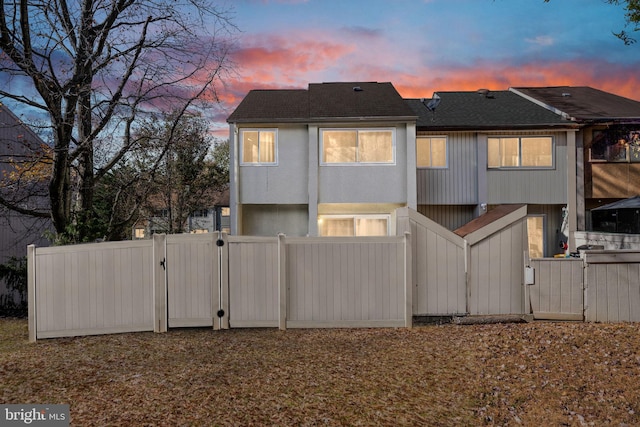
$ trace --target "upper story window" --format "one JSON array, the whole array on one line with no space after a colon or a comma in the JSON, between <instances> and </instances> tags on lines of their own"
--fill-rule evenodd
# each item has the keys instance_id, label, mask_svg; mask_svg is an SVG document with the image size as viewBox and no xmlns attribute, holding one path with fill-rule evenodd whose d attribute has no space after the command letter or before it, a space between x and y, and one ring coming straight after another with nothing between
<instances>
[{"instance_id":1,"label":"upper story window","mask_svg":"<svg viewBox=\"0 0 640 427\"><path fill-rule=\"evenodd\" d=\"M631 130L624 127L612 127L605 130L599 130L593 131L593 138L591 146L589 150L590 157L590 161L595 162L640 162L640 130Z\"/></svg>"},{"instance_id":2,"label":"upper story window","mask_svg":"<svg viewBox=\"0 0 640 427\"><path fill-rule=\"evenodd\" d=\"M418 136L416 140L417 167L422 168L447 168L447 141L446 137L422 137Z\"/></svg>"},{"instance_id":3,"label":"upper story window","mask_svg":"<svg viewBox=\"0 0 640 427\"><path fill-rule=\"evenodd\" d=\"M552 137L488 137L488 168L551 168L554 166L553 159L553 141Z\"/></svg>"},{"instance_id":4,"label":"upper story window","mask_svg":"<svg viewBox=\"0 0 640 427\"><path fill-rule=\"evenodd\" d=\"M349 163L370 164L390 163L391 164L395 162L395 131L392 129L327 129L321 131L321 164L345 164Z\"/></svg>"},{"instance_id":5,"label":"upper story window","mask_svg":"<svg viewBox=\"0 0 640 427\"><path fill-rule=\"evenodd\" d=\"M240 154L241 164L248 165L273 165L277 164L277 129L245 129L240 131L241 150Z\"/></svg>"},{"instance_id":6,"label":"upper story window","mask_svg":"<svg viewBox=\"0 0 640 427\"><path fill-rule=\"evenodd\" d=\"M320 236L331 236L335 237L342 236L385 236L389 234L389 215L324 215L319 217L318 222Z\"/></svg>"}]
</instances>

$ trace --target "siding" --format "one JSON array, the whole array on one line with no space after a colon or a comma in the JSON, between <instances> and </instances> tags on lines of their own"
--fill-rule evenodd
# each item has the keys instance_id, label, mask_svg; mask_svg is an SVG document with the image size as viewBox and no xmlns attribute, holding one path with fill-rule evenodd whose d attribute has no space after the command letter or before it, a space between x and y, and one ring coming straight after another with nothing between
<instances>
[{"instance_id":1,"label":"siding","mask_svg":"<svg viewBox=\"0 0 640 427\"><path fill-rule=\"evenodd\" d=\"M418 212L436 222L449 230L454 230L466 224L475 218L475 206L455 205L418 205Z\"/></svg>"},{"instance_id":2,"label":"siding","mask_svg":"<svg viewBox=\"0 0 640 427\"><path fill-rule=\"evenodd\" d=\"M478 188L477 139L474 132L447 134L448 169L427 169L421 168L417 169L417 189L418 205L432 204L443 205L469 205L478 203ZM436 133L418 132L418 136L443 135Z\"/></svg>"}]
</instances>

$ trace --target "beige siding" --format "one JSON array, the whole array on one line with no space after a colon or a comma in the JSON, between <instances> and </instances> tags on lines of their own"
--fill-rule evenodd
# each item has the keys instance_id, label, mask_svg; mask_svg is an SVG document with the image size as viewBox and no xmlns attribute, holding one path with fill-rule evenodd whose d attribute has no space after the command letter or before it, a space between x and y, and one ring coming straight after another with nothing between
<instances>
[{"instance_id":1,"label":"beige siding","mask_svg":"<svg viewBox=\"0 0 640 427\"><path fill-rule=\"evenodd\" d=\"M582 259L560 258L550 258L548 259L533 259L530 264L534 271L534 284L527 287L529 294L534 318L538 319L559 320L583 320L583 263Z\"/></svg>"},{"instance_id":2,"label":"beige siding","mask_svg":"<svg viewBox=\"0 0 640 427\"><path fill-rule=\"evenodd\" d=\"M562 253L563 251L560 247L560 239L566 242L566 238L562 237L559 232L562 228L563 214L561 209L567 205L562 204L558 205L527 205L529 215L544 215L545 233L545 256L550 257L556 254Z\"/></svg>"},{"instance_id":3,"label":"beige siding","mask_svg":"<svg viewBox=\"0 0 640 427\"><path fill-rule=\"evenodd\" d=\"M168 235L166 242L166 266L168 301L168 317L169 327L178 327L213 326L213 301L218 301L219 296L217 252L215 242L218 233L208 233L203 235Z\"/></svg>"},{"instance_id":4,"label":"beige siding","mask_svg":"<svg viewBox=\"0 0 640 427\"><path fill-rule=\"evenodd\" d=\"M447 134L447 145L448 167L444 169L429 169L421 168L417 169L417 199L418 205L424 204L451 205L466 205L478 203L477 173L477 142L475 133L468 132ZM441 136L442 134L419 132L418 136L436 135Z\"/></svg>"},{"instance_id":5,"label":"beige siding","mask_svg":"<svg viewBox=\"0 0 640 427\"><path fill-rule=\"evenodd\" d=\"M288 317L288 327L322 326L349 326L354 325L403 326L405 322L405 284L404 241L400 238L380 238L308 239L287 239L287 277L289 286Z\"/></svg>"},{"instance_id":6,"label":"beige siding","mask_svg":"<svg viewBox=\"0 0 640 427\"><path fill-rule=\"evenodd\" d=\"M249 327L270 326L277 327L279 318L278 270L278 239L274 237L251 237L229 236L228 240L229 250L229 326L234 327Z\"/></svg>"},{"instance_id":7,"label":"beige siding","mask_svg":"<svg viewBox=\"0 0 640 427\"><path fill-rule=\"evenodd\" d=\"M38 249L36 253L35 272L37 283L36 306L37 338L153 330L153 296L152 241L140 241L81 245Z\"/></svg>"},{"instance_id":8,"label":"beige siding","mask_svg":"<svg viewBox=\"0 0 640 427\"><path fill-rule=\"evenodd\" d=\"M404 208L397 211L398 227L398 233L410 231L413 255L412 272L414 292L413 305L413 312L417 315L438 315L466 313L466 282L464 244L463 239L431 220L408 208Z\"/></svg>"}]
</instances>

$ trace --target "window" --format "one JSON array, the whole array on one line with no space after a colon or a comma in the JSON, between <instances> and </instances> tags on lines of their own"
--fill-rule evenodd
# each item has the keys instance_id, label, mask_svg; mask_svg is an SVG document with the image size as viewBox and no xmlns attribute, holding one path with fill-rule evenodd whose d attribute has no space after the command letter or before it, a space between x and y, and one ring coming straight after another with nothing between
<instances>
[{"instance_id":1,"label":"window","mask_svg":"<svg viewBox=\"0 0 640 427\"><path fill-rule=\"evenodd\" d=\"M192 217L198 217L200 218L209 216L209 212L208 209L197 209L192 213Z\"/></svg>"},{"instance_id":2,"label":"window","mask_svg":"<svg viewBox=\"0 0 640 427\"><path fill-rule=\"evenodd\" d=\"M553 167L553 141L551 137L516 137L494 138L489 137L488 140L488 168L549 168Z\"/></svg>"},{"instance_id":3,"label":"window","mask_svg":"<svg viewBox=\"0 0 640 427\"><path fill-rule=\"evenodd\" d=\"M321 135L322 144L321 163L326 164L355 163L394 163L394 131L391 129L380 130L376 129L351 129L345 130L341 129L339 130L322 130Z\"/></svg>"},{"instance_id":4,"label":"window","mask_svg":"<svg viewBox=\"0 0 640 427\"><path fill-rule=\"evenodd\" d=\"M241 130L241 164L252 164L256 165L263 164L269 164L273 165L277 163L277 131L274 129L251 129L251 130Z\"/></svg>"},{"instance_id":5,"label":"window","mask_svg":"<svg viewBox=\"0 0 640 427\"><path fill-rule=\"evenodd\" d=\"M614 126L605 130L599 130L593 131L593 137L591 145L589 149L589 157L591 162L640 162L640 130L636 129L632 129L622 126Z\"/></svg>"},{"instance_id":6,"label":"window","mask_svg":"<svg viewBox=\"0 0 640 427\"><path fill-rule=\"evenodd\" d=\"M417 137L416 142L417 166L427 168L447 168L447 150L446 137Z\"/></svg>"},{"instance_id":7,"label":"window","mask_svg":"<svg viewBox=\"0 0 640 427\"><path fill-rule=\"evenodd\" d=\"M328 216L320 216L318 222L320 236L384 236L388 235L389 215L330 215Z\"/></svg>"}]
</instances>

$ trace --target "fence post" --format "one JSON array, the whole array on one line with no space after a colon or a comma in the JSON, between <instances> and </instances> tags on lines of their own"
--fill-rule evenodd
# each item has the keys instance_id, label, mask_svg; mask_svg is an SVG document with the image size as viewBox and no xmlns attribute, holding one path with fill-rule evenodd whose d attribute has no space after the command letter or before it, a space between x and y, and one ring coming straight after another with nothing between
<instances>
[{"instance_id":1,"label":"fence post","mask_svg":"<svg viewBox=\"0 0 640 427\"><path fill-rule=\"evenodd\" d=\"M405 231L403 240L404 248L404 264L405 272L404 276L405 298L405 327L412 328L413 314L413 286L412 271L413 267L412 258L412 250L411 235L409 231Z\"/></svg>"},{"instance_id":2,"label":"fence post","mask_svg":"<svg viewBox=\"0 0 640 427\"><path fill-rule=\"evenodd\" d=\"M278 236L278 270L279 292L279 330L286 330L287 326L287 302L288 298L287 291L287 276L286 271L287 267L286 256L286 249L285 234L280 233Z\"/></svg>"},{"instance_id":3,"label":"fence post","mask_svg":"<svg viewBox=\"0 0 640 427\"><path fill-rule=\"evenodd\" d=\"M36 301L36 277L35 273L36 271L35 267L36 259L36 248L33 244L27 246L27 271L28 281L27 285L28 287L27 291L28 305L28 319L29 341L32 342L36 342L37 338L37 321L36 316L37 312Z\"/></svg>"},{"instance_id":4,"label":"fence post","mask_svg":"<svg viewBox=\"0 0 640 427\"><path fill-rule=\"evenodd\" d=\"M154 291L153 295L154 301L154 332L158 333L167 332L167 320L168 316L166 276L166 234L153 234L153 269Z\"/></svg>"},{"instance_id":5,"label":"fence post","mask_svg":"<svg viewBox=\"0 0 640 427\"><path fill-rule=\"evenodd\" d=\"M224 244L220 248L220 304L219 310L224 311L223 316L219 318L219 325L220 329L229 329L229 312L230 308L229 303L229 248L228 235L225 233L221 233L220 237Z\"/></svg>"}]
</instances>

